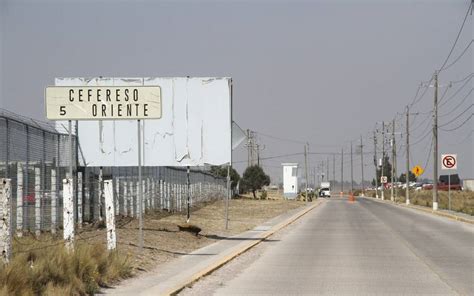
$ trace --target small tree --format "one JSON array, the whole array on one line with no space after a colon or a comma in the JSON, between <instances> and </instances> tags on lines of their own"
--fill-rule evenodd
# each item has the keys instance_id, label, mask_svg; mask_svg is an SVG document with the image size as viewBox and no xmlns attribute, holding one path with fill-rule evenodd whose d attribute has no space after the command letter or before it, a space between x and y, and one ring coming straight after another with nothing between
<instances>
[{"instance_id":1,"label":"small tree","mask_svg":"<svg viewBox=\"0 0 474 296\"><path fill-rule=\"evenodd\" d=\"M412 182L416 182L417 179L415 175L410 171L409 174L409 181ZM399 178L399 181L402 183L406 183L406 174L404 173L402 173Z\"/></svg>"},{"instance_id":2,"label":"small tree","mask_svg":"<svg viewBox=\"0 0 474 296\"><path fill-rule=\"evenodd\" d=\"M227 166L212 166L210 172L215 176L227 178ZM241 177L240 176L236 170L232 167L230 169L231 189L235 189Z\"/></svg>"},{"instance_id":3,"label":"small tree","mask_svg":"<svg viewBox=\"0 0 474 296\"><path fill-rule=\"evenodd\" d=\"M256 200L256 191L262 188L262 187L270 184L270 177L267 175L265 173L261 167L257 165L249 167L244 171L241 184L244 190L251 191Z\"/></svg>"}]
</instances>

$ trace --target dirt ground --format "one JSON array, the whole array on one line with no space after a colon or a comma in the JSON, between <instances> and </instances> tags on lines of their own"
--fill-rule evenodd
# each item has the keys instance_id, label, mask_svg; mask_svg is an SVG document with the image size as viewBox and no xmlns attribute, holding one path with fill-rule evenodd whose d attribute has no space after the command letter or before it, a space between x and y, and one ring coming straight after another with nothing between
<instances>
[{"instance_id":1,"label":"dirt ground","mask_svg":"<svg viewBox=\"0 0 474 296\"><path fill-rule=\"evenodd\" d=\"M194 208L191 214L190 224L199 226L202 230L198 236L188 232L179 231L178 224L185 224L186 220L185 213L170 214L166 212L160 212L146 213L144 221L144 246L143 253L139 254L138 241L139 237L137 220L126 217L121 217L116 221L117 231L118 252L129 255L132 265L136 271L146 271L180 256L224 238L249 230L262 223L274 217L293 209L303 206L305 202L281 200L255 200L254 199L234 199L230 201L229 210L229 229L225 231L225 214L224 201L218 201L201 205L199 208ZM95 226L85 226L78 235L78 239L85 240L92 243L105 243L105 229L99 229Z\"/></svg>"}]
</instances>

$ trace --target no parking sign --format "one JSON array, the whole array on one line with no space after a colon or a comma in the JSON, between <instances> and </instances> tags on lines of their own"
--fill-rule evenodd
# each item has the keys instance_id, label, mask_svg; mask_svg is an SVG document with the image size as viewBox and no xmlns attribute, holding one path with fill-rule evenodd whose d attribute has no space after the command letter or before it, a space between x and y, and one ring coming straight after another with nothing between
<instances>
[{"instance_id":1,"label":"no parking sign","mask_svg":"<svg viewBox=\"0 0 474 296\"><path fill-rule=\"evenodd\" d=\"M443 170L456 170L457 168L457 155L455 154L445 154L441 155L441 165Z\"/></svg>"}]
</instances>

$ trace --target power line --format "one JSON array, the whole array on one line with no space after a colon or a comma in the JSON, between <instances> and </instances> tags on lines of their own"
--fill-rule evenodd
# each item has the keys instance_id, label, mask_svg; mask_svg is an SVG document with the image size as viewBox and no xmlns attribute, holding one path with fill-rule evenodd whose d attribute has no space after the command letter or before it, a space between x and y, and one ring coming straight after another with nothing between
<instances>
[{"instance_id":1,"label":"power line","mask_svg":"<svg viewBox=\"0 0 474 296\"><path fill-rule=\"evenodd\" d=\"M462 57L467 51L470 47L472 44L474 40L472 38L471 40L466 47L458 57L451 63L445 67L444 66L443 70L447 70L448 69L459 61Z\"/></svg>"},{"instance_id":2,"label":"power line","mask_svg":"<svg viewBox=\"0 0 474 296\"><path fill-rule=\"evenodd\" d=\"M440 115L439 116L439 117L443 117L448 115L452 113L460 107L466 100L470 95L474 89L474 88L471 88L471 90L469 92L462 100L457 106L450 111L444 114Z\"/></svg>"},{"instance_id":3,"label":"power line","mask_svg":"<svg viewBox=\"0 0 474 296\"><path fill-rule=\"evenodd\" d=\"M451 120L447 122L442 124L443 125L439 125L439 127L443 127L453 122L463 115L464 114L470 109L474 106L474 104L472 104L462 112L456 116Z\"/></svg>"},{"instance_id":4,"label":"power line","mask_svg":"<svg viewBox=\"0 0 474 296\"><path fill-rule=\"evenodd\" d=\"M463 80L461 81L465 81L463 85L457 89L458 90L445 101L441 104L440 104L443 98L442 98L438 104L439 107L441 107L443 106L458 94L468 83L474 76L474 75L469 75Z\"/></svg>"},{"instance_id":5,"label":"power line","mask_svg":"<svg viewBox=\"0 0 474 296\"><path fill-rule=\"evenodd\" d=\"M262 136L278 140L283 141L295 143L300 144L306 144L306 142L301 141L292 139L284 138L279 137L263 133L259 132L254 132Z\"/></svg>"},{"instance_id":6,"label":"power line","mask_svg":"<svg viewBox=\"0 0 474 296\"><path fill-rule=\"evenodd\" d=\"M466 120L456 127L451 129L446 129L440 128L441 130L446 131L453 131L458 129L465 125L473 116L474 114L473 112Z\"/></svg>"},{"instance_id":7,"label":"power line","mask_svg":"<svg viewBox=\"0 0 474 296\"><path fill-rule=\"evenodd\" d=\"M474 73L471 73L469 74L465 77L462 79L456 81L452 81L449 83L454 84L455 84L463 82L467 79L469 79L473 77L474 75Z\"/></svg>"},{"instance_id":8,"label":"power line","mask_svg":"<svg viewBox=\"0 0 474 296\"><path fill-rule=\"evenodd\" d=\"M441 67L440 67L438 72L440 72L443 70L445 70L445 66L454 50L461 34L470 11L471 10L472 2L471 2L466 12L464 19L457 35L449 53Z\"/></svg>"}]
</instances>

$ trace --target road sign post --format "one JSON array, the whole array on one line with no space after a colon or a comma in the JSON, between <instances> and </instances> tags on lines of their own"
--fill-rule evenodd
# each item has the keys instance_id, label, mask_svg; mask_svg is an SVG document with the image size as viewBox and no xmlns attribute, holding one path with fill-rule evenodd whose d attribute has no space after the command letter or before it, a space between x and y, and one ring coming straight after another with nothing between
<instances>
[{"instance_id":1,"label":"road sign post","mask_svg":"<svg viewBox=\"0 0 474 296\"><path fill-rule=\"evenodd\" d=\"M455 154L442 154L441 157L442 170L456 170L457 168L457 155ZM451 193L450 195L451 187L450 173L448 173L448 209L451 210Z\"/></svg>"}]
</instances>

